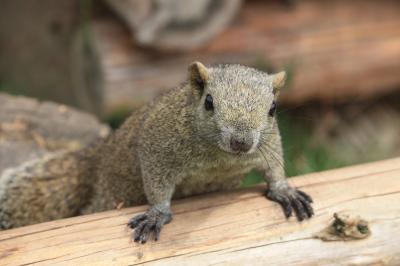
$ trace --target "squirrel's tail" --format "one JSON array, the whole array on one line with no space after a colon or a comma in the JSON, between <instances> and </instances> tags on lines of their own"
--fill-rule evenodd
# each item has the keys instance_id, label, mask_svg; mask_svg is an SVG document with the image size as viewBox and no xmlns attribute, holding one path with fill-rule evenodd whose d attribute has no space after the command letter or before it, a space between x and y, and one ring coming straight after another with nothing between
<instances>
[{"instance_id":1,"label":"squirrel's tail","mask_svg":"<svg viewBox=\"0 0 400 266\"><path fill-rule=\"evenodd\" d=\"M79 214L79 209L86 204L90 193L89 186L84 183L85 178L82 178L82 164L84 163L79 152L64 152L60 153L52 153L44 156L44 157L27 162L17 167L5 170L0 176L0 229L5 229L73 216Z\"/></svg>"}]
</instances>

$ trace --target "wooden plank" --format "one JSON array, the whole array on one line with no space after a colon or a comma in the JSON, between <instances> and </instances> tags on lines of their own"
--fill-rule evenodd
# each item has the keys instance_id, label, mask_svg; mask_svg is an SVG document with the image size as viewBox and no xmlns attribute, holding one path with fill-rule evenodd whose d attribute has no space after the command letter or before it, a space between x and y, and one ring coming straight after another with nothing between
<instances>
[{"instance_id":1,"label":"wooden plank","mask_svg":"<svg viewBox=\"0 0 400 266\"><path fill-rule=\"evenodd\" d=\"M93 45L98 56L103 75L104 106L106 114L122 106L130 107L139 105L165 90L175 86L185 79L187 66L191 61L198 60L208 64L217 63L240 63L254 66L271 71L288 70L290 77L288 90L283 91L281 100L291 104L296 104L315 99L323 101L332 101L358 98L363 99L390 92L399 88L400 80L400 15L400 2L388 0L380 1L365 0L361 1L294 1L291 6L285 6L279 1L246 1L235 23L203 48L189 53L169 53L140 48L134 44L129 33L119 22L108 18L98 19L93 24Z\"/></svg>"},{"instance_id":2,"label":"wooden plank","mask_svg":"<svg viewBox=\"0 0 400 266\"><path fill-rule=\"evenodd\" d=\"M281 209L275 204L265 199L263 195L264 185L226 193L217 193L177 201L173 203L174 221L165 227L159 242L149 242L145 246L131 242L131 233L125 225L130 217L145 210L146 206L111 211L45 223L1 232L0 237L0 265L25 265L33 263L37 265L201 265L221 264L242 265L400 265L400 158L292 178L291 183L307 192L314 197L316 216L308 222L299 223L293 218L285 222ZM360 215L371 223L372 234L368 239L346 242L324 242L311 238L312 234L325 227L334 213L344 211Z\"/></svg>"}]
</instances>

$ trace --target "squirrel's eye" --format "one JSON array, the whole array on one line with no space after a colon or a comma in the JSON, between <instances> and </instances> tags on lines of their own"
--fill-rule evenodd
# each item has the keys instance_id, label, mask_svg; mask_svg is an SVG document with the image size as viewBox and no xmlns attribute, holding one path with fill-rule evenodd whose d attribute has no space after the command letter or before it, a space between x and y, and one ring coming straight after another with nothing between
<instances>
[{"instance_id":1,"label":"squirrel's eye","mask_svg":"<svg viewBox=\"0 0 400 266\"><path fill-rule=\"evenodd\" d=\"M211 95L209 94L207 94L205 100L205 109L209 111L213 110L214 106L213 108L213 99Z\"/></svg>"},{"instance_id":2,"label":"squirrel's eye","mask_svg":"<svg viewBox=\"0 0 400 266\"><path fill-rule=\"evenodd\" d=\"M269 116L273 117L276 111L277 107L277 105L275 101L273 101L273 102L270 109L268 115L269 113Z\"/></svg>"}]
</instances>

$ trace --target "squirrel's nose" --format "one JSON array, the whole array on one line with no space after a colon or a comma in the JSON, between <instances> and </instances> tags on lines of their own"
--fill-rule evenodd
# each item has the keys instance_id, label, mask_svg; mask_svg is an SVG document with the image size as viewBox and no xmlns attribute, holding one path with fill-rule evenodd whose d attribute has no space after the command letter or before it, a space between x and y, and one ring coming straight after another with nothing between
<instances>
[{"instance_id":1,"label":"squirrel's nose","mask_svg":"<svg viewBox=\"0 0 400 266\"><path fill-rule=\"evenodd\" d=\"M252 146L253 142L252 140L246 140L243 138L238 138L232 137L230 141L230 146L233 151L238 152L246 152L250 150Z\"/></svg>"}]
</instances>

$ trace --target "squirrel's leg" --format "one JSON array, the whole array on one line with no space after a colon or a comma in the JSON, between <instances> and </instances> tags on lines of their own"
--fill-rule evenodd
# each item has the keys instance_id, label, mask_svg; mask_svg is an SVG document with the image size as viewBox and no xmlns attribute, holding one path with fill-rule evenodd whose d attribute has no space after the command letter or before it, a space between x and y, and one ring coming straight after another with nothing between
<instances>
[{"instance_id":1,"label":"squirrel's leg","mask_svg":"<svg viewBox=\"0 0 400 266\"><path fill-rule=\"evenodd\" d=\"M287 181L284 171L284 166L282 148L280 139L278 138L262 147L263 154L265 161L263 169L265 179L268 184L268 188L266 192L267 198L278 203L282 206L286 218L291 217L293 209L299 221L309 218L314 214L311 204L313 202L311 197L303 191L293 188Z\"/></svg>"},{"instance_id":2,"label":"squirrel's leg","mask_svg":"<svg viewBox=\"0 0 400 266\"><path fill-rule=\"evenodd\" d=\"M133 237L135 242L142 243L142 244L146 243L152 233L154 233L154 238L156 242L159 238L163 225L169 223L172 219L172 213L170 207L171 199L174 191L175 185L172 183L157 177L157 175L150 176L145 174L143 178L144 187L148 201L151 206L147 212L133 217L128 223L129 228L135 229Z\"/></svg>"}]
</instances>

